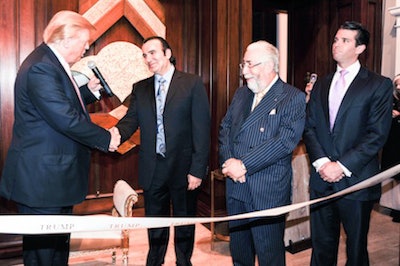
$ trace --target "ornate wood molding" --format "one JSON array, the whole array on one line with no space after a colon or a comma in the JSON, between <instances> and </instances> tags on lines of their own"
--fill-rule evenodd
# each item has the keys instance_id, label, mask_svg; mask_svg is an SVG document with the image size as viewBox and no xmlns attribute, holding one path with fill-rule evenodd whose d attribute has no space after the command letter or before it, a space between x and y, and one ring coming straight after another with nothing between
<instances>
[{"instance_id":1,"label":"ornate wood molding","mask_svg":"<svg viewBox=\"0 0 400 266\"><path fill-rule=\"evenodd\" d=\"M87 2L84 2L80 8L80 13L84 12L83 15L85 17L95 26L97 30L92 41L93 42L96 40L123 16L127 19L144 38L155 35L160 36L165 38L166 33L165 18L163 6L156 0L101 0L103 1L98 1L85 11Z\"/></svg>"}]
</instances>

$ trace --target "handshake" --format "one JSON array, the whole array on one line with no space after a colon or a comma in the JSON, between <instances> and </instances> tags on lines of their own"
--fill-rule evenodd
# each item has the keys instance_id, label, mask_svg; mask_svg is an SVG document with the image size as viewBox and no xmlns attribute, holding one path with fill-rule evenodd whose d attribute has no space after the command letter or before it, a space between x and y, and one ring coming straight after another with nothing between
<instances>
[{"instance_id":1,"label":"handshake","mask_svg":"<svg viewBox=\"0 0 400 266\"><path fill-rule=\"evenodd\" d=\"M118 148L118 147L121 143L121 136L117 127L113 127L107 130L111 133L111 138L109 146L109 151L111 152L115 152Z\"/></svg>"}]
</instances>

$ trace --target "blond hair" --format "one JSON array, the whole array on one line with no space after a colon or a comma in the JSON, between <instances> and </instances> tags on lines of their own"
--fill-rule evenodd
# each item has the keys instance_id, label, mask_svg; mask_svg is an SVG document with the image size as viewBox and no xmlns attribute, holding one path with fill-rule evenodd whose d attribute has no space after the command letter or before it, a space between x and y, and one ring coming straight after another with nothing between
<instances>
[{"instance_id":1,"label":"blond hair","mask_svg":"<svg viewBox=\"0 0 400 266\"><path fill-rule=\"evenodd\" d=\"M45 29L43 35L43 39L46 44L53 43L68 38L74 37L77 31L84 29L90 30L91 35L96 29L88 20L78 13L71 11L67 10L63 10L58 12L54 15Z\"/></svg>"}]
</instances>

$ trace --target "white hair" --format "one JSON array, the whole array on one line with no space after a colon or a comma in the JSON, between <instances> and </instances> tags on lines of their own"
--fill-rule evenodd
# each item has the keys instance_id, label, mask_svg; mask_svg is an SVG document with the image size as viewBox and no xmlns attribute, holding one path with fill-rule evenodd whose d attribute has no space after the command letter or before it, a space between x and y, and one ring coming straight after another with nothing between
<instances>
[{"instance_id":1,"label":"white hair","mask_svg":"<svg viewBox=\"0 0 400 266\"><path fill-rule=\"evenodd\" d=\"M248 45L247 50L251 50L256 49L260 50L260 59L272 62L274 66L274 70L277 74L279 71L279 52L277 48L268 42L263 40L262 40L251 43L252 44Z\"/></svg>"}]
</instances>

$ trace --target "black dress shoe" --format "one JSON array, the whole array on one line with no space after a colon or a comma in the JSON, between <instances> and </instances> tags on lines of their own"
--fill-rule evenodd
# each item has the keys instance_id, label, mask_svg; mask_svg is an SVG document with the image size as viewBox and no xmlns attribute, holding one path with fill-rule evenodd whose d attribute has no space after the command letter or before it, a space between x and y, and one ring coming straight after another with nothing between
<instances>
[{"instance_id":1,"label":"black dress shoe","mask_svg":"<svg viewBox=\"0 0 400 266\"><path fill-rule=\"evenodd\" d=\"M400 223L400 211L396 210L392 210L391 213L392 218L392 222L399 223Z\"/></svg>"}]
</instances>

